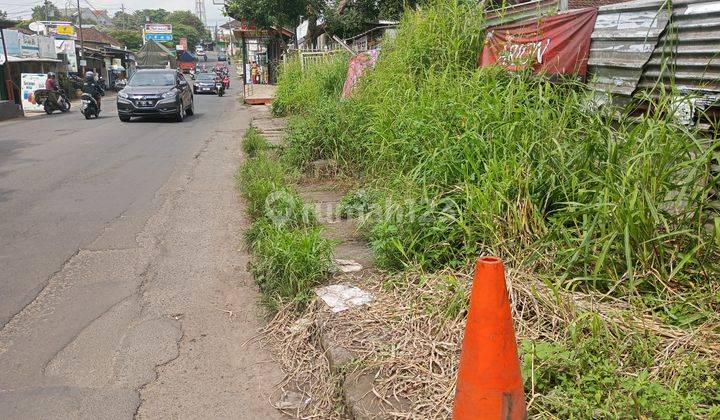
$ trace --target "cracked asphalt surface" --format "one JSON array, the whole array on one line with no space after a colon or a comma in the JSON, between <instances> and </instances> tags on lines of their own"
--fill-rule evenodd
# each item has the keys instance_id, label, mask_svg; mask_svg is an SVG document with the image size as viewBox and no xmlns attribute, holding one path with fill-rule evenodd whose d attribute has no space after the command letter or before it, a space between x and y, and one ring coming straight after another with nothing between
<instances>
[{"instance_id":1,"label":"cracked asphalt surface","mask_svg":"<svg viewBox=\"0 0 720 420\"><path fill-rule=\"evenodd\" d=\"M283 374L266 349L252 339L263 325L257 290L246 269L248 256L241 246L242 232L247 226L242 205L234 189L233 174L241 160L240 139L249 122L248 112L236 99L237 87L227 97L196 96L196 115L179 124L154 119L122 124L117 118L112 100L105 100L102 119L86 121L78 112L0 122L0 359L0 418L230 418L269 419L282 417L267 401Z\"/></svg>"}]
</instances>

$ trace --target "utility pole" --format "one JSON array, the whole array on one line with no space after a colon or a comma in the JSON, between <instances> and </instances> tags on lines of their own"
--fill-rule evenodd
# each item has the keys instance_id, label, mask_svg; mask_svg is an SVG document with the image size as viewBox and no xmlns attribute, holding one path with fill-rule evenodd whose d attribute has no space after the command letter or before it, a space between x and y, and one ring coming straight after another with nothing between
<instances>
[{"instance_id":1,"label":"utility pole","mask_svg":"<svg viewBox=\"0 0 720 420\"><path fill-rule=\"evenodd\" d=\"M195 12L198 17L203 23L203 25L207 25L206 11L205 6L205 1L203 0L196 0L195 3Z\"/></svg>"},{"instance_id":2,"label":"utility pole","mask_svg":"<svg viewBox=\"0 0 720 420\"><path fill-rule=\"evenodd\" d=\"M49 0L45 0L44 5L45 17L45 21L49 21L49 13L48 8L50 3Z\"/></svg>"},{"instance_id":3,"label":"utility pole","mask_svg":"<svg viewBox=\"0 0 720 420\"><path fill-rule=\"evenodd\" d=\"M125 29L125 25L126 17L125 12L124 3L121 3L122 21L121 25L123 30Z\"/></svg>"},{"instance_id":4,"label":"utility pole","mask_svg":"<svg viewBox=\"0 0 720 420\"><path fill-rule=\"evenodd\" d=\"M82 24L82 12L80 6L80 0L77 0L78 20L78 29L80 37L80 57L81 63L85 62L84 55L84 40ZM82 70L81 74L84 76L85 74L86 65L82 65L81 66Z\"/></svg>"}]
</instances>

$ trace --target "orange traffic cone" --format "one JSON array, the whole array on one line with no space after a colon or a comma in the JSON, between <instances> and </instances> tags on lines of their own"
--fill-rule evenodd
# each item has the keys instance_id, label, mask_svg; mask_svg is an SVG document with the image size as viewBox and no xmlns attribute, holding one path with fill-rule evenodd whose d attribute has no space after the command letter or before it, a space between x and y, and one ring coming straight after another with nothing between
<instances>
[{"instance_id":1,"label":"orange traffic cone","mask_svg":"<svg viewBox=\"0 0 720 420\"><path fill-rule=\"evenodd\" d=\"M471 297L460 362L453 416L454 420L485 419L493 419L514 420L527 418L523 386L508 295L505 285L504 267L500 258L484 257L478 261L471 293Z\"/></svg>"}]
</instances>

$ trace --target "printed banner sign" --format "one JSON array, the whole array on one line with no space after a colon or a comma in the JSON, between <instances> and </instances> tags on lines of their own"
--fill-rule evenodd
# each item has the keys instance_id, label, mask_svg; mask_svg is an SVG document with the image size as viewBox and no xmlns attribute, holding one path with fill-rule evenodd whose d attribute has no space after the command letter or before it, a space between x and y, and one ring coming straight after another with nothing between
<instances>
[{"instance_id":1,"label":"printed banner sign","mask_svg":"<svg viewBox=\"0 0 720 420\"><path fill-rule=\"evenodd\" d=\"M56 50L55 39L51 37L38 36L37 40L38 44L39 58L57 59L57 54Z\"/></svg>"},{"instance_id":2,"label":"printed banner sign","mask_svg":"<svg viewBox=\"0 0 720 420\"><path fill-rule=\"evenodd\" d=\"M56 29L56 33L59 35L71 36L75 36L75 31L74 26L70 25L57 25Z\"/></svg>"},{"instance_id":3,"label":"printed banner sign","mask_svg":"<svg viewBox=\"0 0 720 420\"><path fill-rule=\"evenodd\" d=\"M78 72L78 65L74 40L63 40L55 39L55 47L58 54L65 54L68 68L66 69L70 72Z\"/></svg>"},{"instance_id":4,"label":"printed banner sign","mask_svg":"<svg viewBox=\"0 0 720 420\"><path fill-rule=\"evenodd\" d=\"M360 53L350 59L348 74L343 89L343 97L349 97L357 84L358 81L368 68L372 68L375 64L379 55L379 50L372 50Z\"/></svg>"},{"instance_id":5,"label":"printed banner sign","mask_svg":"<svg viewBox=\"0 0 720 420\"><path fill-rule=\"evenodd\" d=\"M45 88L45 82L47 78L46 74L42 73L21 73L21 97L22 107L25 112L31 111L43 111L43 105L35 103L34 93L36 90Z\"/></svg>"},{"instance_id":6,"label":"printed banner sign","mask_svg":"<svg viewBox=\"0 0 720 420\"><path fill-rule=\"evenodd\" d=\"M551 74L574 74L582 76L586 75L591 36L597 16L597 8L586 8L537 19L489 28L484 48L478 61L480 67L498 64L509 70L514 71L531 68L536 72L545 72Z\"/></svg>"},{"instance_id":7,"label":"printed banner sign","mask_svg":"<svg viewBox=\"0 0 720 420\"><path fill-rule=\"evenodd\" d=\"M20 48L20 53L21 57L28 58L39 58L39 50L38 35L28 35L20 32L18 36Z\"/></svg>"}]
</instances>

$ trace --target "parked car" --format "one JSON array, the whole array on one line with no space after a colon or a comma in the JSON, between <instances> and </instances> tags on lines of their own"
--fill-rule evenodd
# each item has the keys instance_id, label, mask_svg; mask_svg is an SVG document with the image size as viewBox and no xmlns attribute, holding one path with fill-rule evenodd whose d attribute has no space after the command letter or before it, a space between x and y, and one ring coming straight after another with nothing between
<instances>
[{"instance_id":1,"label":"parked car","mask_svg":"<svg viewBox=\"0 0 720 420\"><path fill-rule=\"evenodd\" d=\"M130 121L132 117L143 116L165 116L174 118L178 122L182 122L186 115L189 116L194 114L194 96L189 84L182 73L171 69L153 70L148 69L137 71L132 77L125 88L117 94L117 104L119 119L124 122Z\"/></svg>"},{"instance_id":2,"label":"parked car","mask_svg":"<svg viewBox=\"0 0 720 420\"><path fill-rule=\"evenodd\" d=\"M218 56L217 60L220 61L227 61L227 55L223 53L220 53Z\"/></svg>"}]
</instances>

